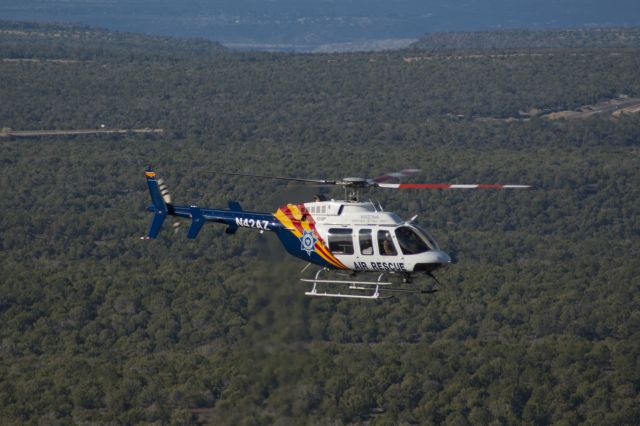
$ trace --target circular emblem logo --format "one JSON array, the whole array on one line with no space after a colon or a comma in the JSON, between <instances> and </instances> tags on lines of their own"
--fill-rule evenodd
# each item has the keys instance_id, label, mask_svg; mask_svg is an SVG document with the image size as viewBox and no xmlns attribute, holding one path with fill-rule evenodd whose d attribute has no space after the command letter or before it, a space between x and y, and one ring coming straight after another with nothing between
<instances>
[{"instance_id":1,"label":"circular emblem logo","mask_svg":"<svg viewBox=\"0 0 640 426\"><path fill-rule=\"evenodd\" d=\"M314 235L313 231L304 231L304 234L299 238L301 242L301 249L307 252L309 257L314 250L315 245L318 240Z\"/></svg>"}]
</instances>

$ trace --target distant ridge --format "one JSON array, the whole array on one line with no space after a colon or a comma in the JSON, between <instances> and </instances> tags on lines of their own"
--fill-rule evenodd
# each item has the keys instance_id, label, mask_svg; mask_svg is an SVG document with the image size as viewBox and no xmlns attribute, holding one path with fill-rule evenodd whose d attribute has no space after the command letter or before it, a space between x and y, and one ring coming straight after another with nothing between
<instances>
[{"instance_id":1,"label":"distant ridge","mask_svg":"<svg viewBox=\"0 0 640 426\"><path fill-rule=\"evenodd\" d=\"M229 50L219 43L201 39L190 39L111 31L105 29L76 24L27 22L0 20L0 57L26 59L30 58L49 59L68 59L91 60L103 57L126 56L130 58L182 58L190 56L214 56Z\"/></svg>"},{"instance_id":2,"label":"distant ridge","mask_svg":"<svg viewBox=\"0 0 640 426\"><path fill-rule=\"evenodd\" d=\"M640 48L640 28L599 28L577 29L525 30L509 30L466 32L439 32L427 34L409 47L419 50L430 50L481 49L509 49L532 48Z\"/></svg>"}]
</instances>

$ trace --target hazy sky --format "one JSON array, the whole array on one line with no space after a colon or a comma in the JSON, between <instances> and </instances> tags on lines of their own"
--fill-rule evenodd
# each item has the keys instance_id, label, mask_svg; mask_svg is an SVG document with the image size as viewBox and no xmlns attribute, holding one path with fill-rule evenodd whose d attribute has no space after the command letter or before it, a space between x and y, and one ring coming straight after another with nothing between
<instances>
[{"instance_id":1,"label":"hazy sky","mask_svg":"<svg viewBox=\"0 0 640 426\"><path fill-rule=\"evenodd\" d=\"M82 23L114 30L142 32L167 35L203 37L227 43L241 43L306 45L393 38L416 38L428 32L512 28L606 27L615 26L640 26L640 0L393 0L184 0L0 0L0 19L39 20Z\"/></svg>"}]
</instances>

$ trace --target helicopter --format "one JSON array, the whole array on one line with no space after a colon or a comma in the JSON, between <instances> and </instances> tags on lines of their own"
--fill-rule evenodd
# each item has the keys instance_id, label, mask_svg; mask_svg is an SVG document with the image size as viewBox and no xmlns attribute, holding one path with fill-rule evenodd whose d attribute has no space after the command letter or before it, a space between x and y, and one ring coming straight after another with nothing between
<instances>
[{"instance_id":1,"label":"helicopter","mask_svg":"<svg viewBox=\"0 0 640 426\"><path fill-rule=\"evenodd\" d=\"M323 196L316 196L312 202L282 205L273 213L263 213L243 210L237 201L229 201L227 209L215 209L190 205L173 205L167 186L150 166L144 171L152 203L147 209L154 214L147 235L141 239L156 239L167 216L191 219L186 238L195 239L206 221L226 225L225 234L233 235L240 228L274 232L288 253L308 263L303 272L312 264L318 268L313 278L299 278L312 287L304 295L319 297L365 299L387 299L398 293L433 293L438 289L424 290L402 287L420 276L428 276L440 285L433 272L451 264L451 257L443 251L428 231L416 223L417 216L404 220L370 201L360 201L360 191L370 188L405 189L528 189L530 185L485 184L390 183L416 173L419 169L407 169L373 178L350 177L332 180L295 178L219 171L209 173L265 179L274 179L321 186L339 186L344 188L345 200L327 199ZM341 277L326 276L332 272L343 272ZM374 275L378 278L371 279L361 278Z\"/></svg>"}]
</instances>

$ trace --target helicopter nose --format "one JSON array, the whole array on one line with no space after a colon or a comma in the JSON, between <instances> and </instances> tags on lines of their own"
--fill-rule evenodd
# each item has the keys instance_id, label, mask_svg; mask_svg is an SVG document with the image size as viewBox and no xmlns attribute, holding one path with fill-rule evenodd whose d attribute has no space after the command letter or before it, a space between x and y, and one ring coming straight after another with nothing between
<instances>
[{"instance_id":1,"label":"helicopter nose","mask_svg":"<svg viewBox=\"0 0 640 426\"><path fill-rule=\"evenodd\" d=\"M451 263L451 259L449 255L441 250L431 250L422 254L421 262L415 264L414 268L414 272L424 271L427 272L431 272L435 270L446 266Z\"/></svg>"},{"instance_id":2,"label":"helicopter nose","mask_svg":"<svg viewBox=\"0 0 640 426\"><path fill-rule=\"evenodd\" d=\"M446 266L446 265L451 263L451 257L446 253L442 251L438 250L437 253L437 262L442 264L442 266Z\"/></svg>"}]
</instances>

